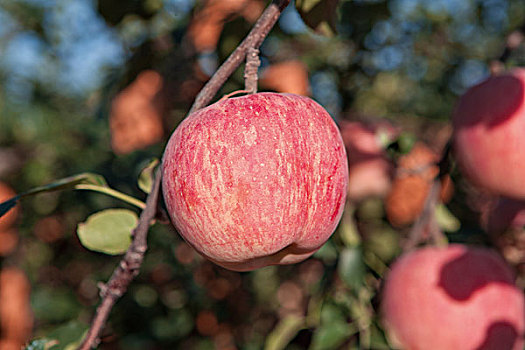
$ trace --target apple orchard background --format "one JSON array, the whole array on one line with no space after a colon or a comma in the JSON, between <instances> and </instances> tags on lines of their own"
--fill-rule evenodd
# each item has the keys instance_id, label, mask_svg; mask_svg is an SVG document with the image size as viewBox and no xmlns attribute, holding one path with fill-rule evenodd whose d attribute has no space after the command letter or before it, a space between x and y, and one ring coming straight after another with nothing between
<instances>
[{"instance_id":1,"label":"apple orchard background","mask_svg":"<svg viewBox=\"0 0 525 350\"><path fill-rule=\"evenodd\" d=\"M292 2L262 45L259 90L296 93L311 96L328 110L342 130L349 155L354 153L355 180L350 179L350 200L337 232L313 257L297 265L264 268L247 274L227 271L199 257L168 225L155 224L148 237L149 247L141 272L114 309L102 334L101 349L261 349L264 345L291 349L390 348L379 321L378 306L381 278L400 253L414 220L420 213L436 169L431 165L439 160L451 131L449 118L456 99L466 89L500 68L525 65L525 3L520 0L418 0L341 1L335 14L327 11L308 18L319 24L315 33L304 24ZM125 0L73 1L14 0L0 2L0 199L77 173L92 172L103 175L112 187L143 200L146 196L137 185L137 176L153 157L159 157L170 133L185 116L195 96L219 64L236 48L268 2L255 0ZM91 214L104 208L134 208L105 195L81 191L44 193L27 199L0 226L0 340L16 349L30 339L48 337L62 340L51 349L63 349L79 340L88 325L99 299L97 283L108 279L120 257L89 251L80 244L75 228ZM482 214L490 199L470 186L454 168L441 196L447 204L437 207L437 220L448 241L496 247L517 269L519 287L525 287L525 245L523 234L510 242L495 241L483 230ZM217 96L244 88L241 68L226 83ZM367 141L363 125L392 143L386 150ZM402 179L403 171L426 168Z\"/></svg>"}]
</instances>

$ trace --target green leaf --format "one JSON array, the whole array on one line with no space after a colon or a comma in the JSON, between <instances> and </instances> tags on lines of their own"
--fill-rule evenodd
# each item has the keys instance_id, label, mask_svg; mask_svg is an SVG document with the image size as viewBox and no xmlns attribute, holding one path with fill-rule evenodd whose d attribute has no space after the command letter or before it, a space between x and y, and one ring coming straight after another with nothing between
<instances>
[{"instance_id":1,"label":"green leaf","mask_svg":"<svg viewBox=\"0 0 525 350\"><path fill-rule=\"evenodd\" d=\"M336 28L337 16L337 7L340 0L296 0L295 5L305 24L320 34L327 36L332 36L337 32Z\"/></svg>"},{"instance_id":2,"label":"green leaf","mask_svg":"<svg viewBox=\"0 0 525 350\"><path fill-rule=\"evenodd\" d=\"M397 140L401 155L402 154L408 154L412 149L415 143L416 139L416 138L413 134L406 132L402 132L399 136Z\"/></svg>"},{"instance_id":3,"label":"green leaf","mask_svg":"<svg viewBox=\"0 0 525 350\"><path fill-rule=\"evenodd\" d=\"M80 311L81 307L74 293L70 289L59 287L51 288L41 286L41 287L31 292L31 309L32 309L36 319L54 324L66 322L77 317Z\"/></svg>"},{"instance_id":4,"label":"green leaf","mask_svg":"<svg viewBox=\"0 0 525 350\"><path fill-rule=\"evenodd\" d=\"M295 5L298 11L307 12L311 10L312 8L324 0L296 0L295 3Z\"/></svg>"},{"instance_id":5,"label":"green leaf","mask_svg":"<svg viewBox=\"0 0 525 350\"><path fill-rule=\"evenodd\" d=\"M321 313L321 326L317 328L313 336L312 343L310 347L311 350L323 350L336 349L351 335L357 331L354 326L347 322L344 315L339 307L330 303L326 303L323 307Z\"/></svg>"},{"instance_id":6,"label":"green leaf","mask_svg":"<svg viewBox=\"0 0 525 350\"><path fill-rule=\"evenodd\" d=\"M39 339L31 341L25 348L25 350L48 350L52 347L58 344L58 340L54 339L42 338L43 339Z\"/></svg>"},{"instance_id":7,"label":"green leaf","mask_svg":"<svg viewBox=\"0 0 525 350\"><path fill-rule=\"evenodd\" d=\"M338 349L341 344L353 333L356 333L352 329L349 324L337 322L329 325L320 327L315 331L310 349L313 350L325 350Z\"/></svg>"},{"instance_id":8,"label":"green leaf","mask_svg":"<svg viewBox=\"0 0 525 350\"><path fill-rule=\"evenodd\" d=\"M321 325L325 325L333 323L342 323L340 322L346 323L345 320L346 318L341 307L330 302L325 302L322 307L321 312Z\"/></svg>"},{"instance_id":9,"label":"green leaf","mask_svg":"<svg viewBox=\"0 0 525 350\"><path fill-rule=\"evenodd\" d=\"M320 259L326 264L330 264L334 262L337 258L338 255L337 250L332 240L328 240L313 256L318 259Z\"/></svg>"},{"instance_id":10,"label":"green leaf","mask_svg":"<svg viewBox=\"0 0 525 350\"><path fill-rule=\"evenodd\" d=\"M366 270L363 258L363 255L360 247L353 247L351 248L345 248L340 254L337 270L340 277L347 286L357 289L362 286Z\"/></svg>"},{"instance_id":11,"label":"green leaf","mask_svg":"<svg viewBox=\"0 0 525 350\"><path fill-rule=\"evenodd\" d=\"M357 229L354 218L355 208L352 204L347 203L345 206L338 230L340 236L345 246L349 247L353 247L358 245L362 242Z\"/></svg>"},{"instance_id":12,"label":"green leaf","mask_svg":"<svg viewBox=\"0 0 525 350\"><path fill-rule=\"evenodd\" d=\"M77 349L88 330L88 325L83 324L76 321L72 321L62 326L61 326L48 334L48 338L56 339L58 342L58 344L52 347L48 350L73 350Z\"/></svg>"},{"instance_id":13,"label":"green leaf","mask_svg":"<svg viewBox=\"0 0 525 350\"><path fill-rule=\"evenodd\" d=\"M399 255L401 249L400 244L400 237L399 232L395 231L389 226L382 223L370 229L370 233L364 243L364 251L372 253L385 262L389 262Z\"/></svg>"},{"instance_id":14,"label":"green leaf","mask_svg":"<svg viewBox=\"0 0 525 350\"><path fill-rule=\"evenodd\" d=\"M188 336L188 335L193 329L194 325L194 321L191 314L187 308L182 308L170 313L165 316L160 316L155 318L150 322L152 323L151 328L154 336L162 340L166 340L181 339ZM124 343L122 349L132 348ZM138 342L135 339L133 346ZM144 347L138 347L139 349Z\"/></svg>"},{"instance_id":15,"label":"green leaf","mask_svg":"<svg viewBox=\"0 0 525 350\"><path fill-rule=\"evenodd\" d=\"M138 180L138 185L141 190L146 193L150 193L151 190L154 182L154 177L155 173L154 172L159 163L159 159L155 158L154 159L150 161L148 165L141 171Z\"/></svg>"},{"instance_id":16,"label":"green leaf","mask_svg":"<svg viewBox=\"0 0 525 350\"><path fill-rule=\"evenodd\" d=\"M305 321L304 317L293 315L288 315L280 321L268 336L265 345L264 350L280 350L285 349L288 344L297 334L301 329L305 328Z\"/></svg>"},{"instance_id":17,"label":"green leaf","mask_svg":"<svg viewBox=\"0 0 525 350\"><path fill-rule=\"evenodd\" d=\"M460 221L452 214L444 204L439 204L435 210L435 217L437 222L439 226L443 231L450 232L455 232L459 230L461 225Z\"/></svg>"},{"instance_id":18,"label":"green leaf","mask_svg":"<svg viewBox=\"0 0 525 350\"><path fill-rule=\"evenodd\" d=\"M83 246L91 250L112 255L122 254L127 250L131 242L132 231L136 226L138 222L138 217L134 212L126 209L108 209L91 215L84 223L80 223L77 228L77 234Z\"/></svg>"},{"instance_id":19,"label":"green leaf","mask_svg":"<svg viewBox=\"0 0 525 350\"><path fill-rule=\"evenodd\" d=\"M372 324L370 328L371 335L370 338L370 344L372 349L381 350L387 350L391 349L384 333L376 324Z\"/></svg>"},{"instance_id":20,"label":"green leaf","mask_svg":"<svg viewBox=\"0 0 525 350\"><path fill-rule=\"evenodd\" d=\"M88 329L87 325L74 321L72 321L55 329L51 332L50 332L46 338L37 339L32 341L25 348L25 350L74 350L79 346Z\"/></svg>"}]
</instances>

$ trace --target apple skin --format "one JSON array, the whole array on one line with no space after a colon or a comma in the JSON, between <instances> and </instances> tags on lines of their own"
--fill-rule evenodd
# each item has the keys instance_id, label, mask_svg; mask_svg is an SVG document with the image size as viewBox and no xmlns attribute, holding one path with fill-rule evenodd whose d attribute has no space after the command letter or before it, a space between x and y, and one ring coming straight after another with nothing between
<instances>
[{"instance_id":1,"label":"apple skin","mask_svg":"<svg viewBox=\"0 0 525 350\"><path fill-rule=\"evenodd\" d=\"M483 222L482 223L487 231L492 234L501 234L510 229L523 229L525 226L525 200L515 200L510 198L500 197L495 199L493 204L489 208L486 213L482 213Z\"/></svg>"},{"instance_id":2,"label":"apple skin","mask_svg":"<svg viewBox=\"0 0 525 350\"><path fill-rule=\"evenodd\" d=\"M522 286L525 279L525 200L516 200L503 197L500 197L493 200L482 214L481 218L482 226L488 233L493 242L509 264L514 267L517 273L519 282Z\"/></svg>"},{"instance_id":3,"label":"apple skin","mask_svg":"<svg viewBox=\"0 0 525 350\"><path fill-rule=\"evenodd\" d=\"M173 133L167 145L163 158L163 195L172 222L184 239L201 254L217 264L231 270L246 271L274 264L290 264L304 260L320 248L334 231L340 219L345 202L348 178L348 167L345 149L339 130L329 114L319 105L309 98L292 94L259 93L241 97L222 100L188 116Z\"/></svg>"},{"instance_id":4,"label":"apple skin","mask_svg":"<svg viewBox=\"0 0 525 350\"><path fill-rule=\"evenodd\" d=\"M458 244L452 244L447 247L432 247L424 248L408 253L400 258L393 264L384 284L381 308L385 328L394 345L410 350L419 349L447 350L451 349L522 350L524 345L525 319L525 305L523 292L515 286L513 272L495 252L482 248L473 248Z\"/></svg>"},{"instance_id":5,"label":"apple skin","mask_svg":"<svg viewBox=\"0 0 525 350\"><path fill-rule=\"evenodd\" d=\"M474 184L485 189L491 193L518 199L525 199L525 186L523 182L525 175L525 139L524 135L525 125L525 69L518 68L501 75L491 77L479 84L469 89L459 100L452 117L454 132L453 138L455 155L460 168L465 176Z\"/></svg>"}]
</instances>

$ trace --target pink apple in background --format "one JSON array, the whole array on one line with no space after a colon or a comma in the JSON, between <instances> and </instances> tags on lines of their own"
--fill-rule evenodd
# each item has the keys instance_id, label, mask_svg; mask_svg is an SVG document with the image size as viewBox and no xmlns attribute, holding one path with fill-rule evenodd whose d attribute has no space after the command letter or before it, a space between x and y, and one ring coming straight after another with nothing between
<instances>
[{"instance_id":1,"label":"pink apple in background","mask_svg":"<svg viewBox=\"0 0 525 350\"><path fill-rule=\"evenodd\" d=\"M515 286L513 272L498 254L488 249L469 247L453 243L447 247L427 247L408 253L397 260L391 267L385 281L381 305L384 325L390 338L395 345L408 350L417 349L448 350L453 349L472 350L476 349L493 350L522 350L524 345L525 319L525 305L523 292Z\"/></svg>"},{"instance_id":2,"label":"pink apple in background","mask_svg":"<svg viewBox=\"0 0 525 350\"><path fill-rule=\"evenodd\" d=\"M194 113L181 123L169 140L163 158L163 194L171 220L185 240L204 256L219 265L232 270L245 271L274 264L290 264L306 259L321 247L335 230L341 216L345 201L348 178L348 167L345 149L339 130L327 112L312 99L293 94L259 93L241 97L225 99Z\"/></svg>"},{"instance_id":3,"label":"pink apple in background","mask_svg":"<svg viewBox=\"0 0 525 350\"><path fill-rule=\"evenodd\" d=\"M518 281L523 285L525 281L525 200L517 200L502 197L492 200L482 213L482 225L489 234L494 244L505 258L508 263L516 269L518 276Z\"/></svg>"},{"instance_id":4,"label":"pink apple in background","mask_svg":"<svg viewBox=\"0 0 525 350\"><path fill-rule=\"evenodd\" d=\"M393 165L388 159L384 147L381 142L381 137L384 136L391 138L396 133L393 127L385 122L383 123L367 124L360 122L343 122L341 125L341 133L347 150L349 166L349 174L348 197L352 201L356 202L369 197L384 197L389 191L391 184L393 172Z\"/></svg>"},{"instance_id":5,"label":"pink apple in background","mask_svg":"<svg viewBox=\"0 0 525 350\"><path fill-rule=\"evenodd\" d=\"M485 213L482 214L484 221L483 223L486 229L489 233L500 234L510 229L521 229L525 228L525 200L516 200L503 197L499 197L493 201Z\"/></svg>"},{"instance_id":6,"label":"pink apple in background","mask_svg":"<svg viewBox=\"0 0 525 350\"><path fill-rule=\"evenodd\" d=\"M495 194L525 200L525 69L515 69L501 75L491 77L479 84L471 88L461 97L452 117L454 132L453 140L456 159L464 175L477 185Z\"/></svg>"}]
</instances>

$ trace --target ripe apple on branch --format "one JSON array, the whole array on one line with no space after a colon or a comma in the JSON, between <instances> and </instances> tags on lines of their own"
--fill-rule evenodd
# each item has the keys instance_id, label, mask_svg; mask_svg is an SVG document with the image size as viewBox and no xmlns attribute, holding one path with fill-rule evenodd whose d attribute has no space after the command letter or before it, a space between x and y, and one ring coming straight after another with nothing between
<instances>
[{"instance_id":1,"label":"ripe apple on branch","mask_svg":"<svg viewBox=\"0 0 525 350\"><path fill-rule=\"evenodd\" d=\"M517 288L512 269L494 251L455 244L444 247L421 247L424 237L431 237L437 246L447 239L436 224L436 204L447 197L438 179L449 179L450 168L443 165L448 156L448 146L441 156L414 146L408 156L399 158L396 167L378 138L383 133L382 126L356 122L341 123L342 137L337 125L323 107L307 97L309 83L306 66L299 60L282 60L265 72L266 87L282 92L287 88L282 75L293 70L298 94L257 92L258 48L289 1L272 1L247 37L212 77L197 98L187 117L174 131L165 149L161 165L154 161L141 173L139 186L148 195L146 203L111 189L102 177L92 174L81 174L20 194L0 205L0 214L12 208L20 198L42 192L69 188L97 191L120 199L142 210L140 218L133 212L125 209L97 213L80 225L77 232L83 247L110 254L125 254L106 284L100 284L101 303L80 348L89 349L98 344L100 333L112 308L139 272L147 247L147 230L154 223L168 218L186 242L178 247L193 254L192 248L216 265L196 259L215 271L241 276L220 267L236 271L249 271L268 266L298 263L319 252L309 263L314 266L311 280L325 279L335 283L321 298L308 294L298 282L282 283L280 301L294 298L294 318L279 318L276 330L284 328L290 338L296 329L309 331L331 319L322 310L332 297L346 300L337 307L349 311L339 319L344 342L357 342L360 348L373 348L371 332L382 333L373 310L380 304L385 328L393 345L408 349L520 349L524 345L525 319L523 291ZM524 69L516 69L508 73L493 77L469 90L460 100L453 117L455 156L466 178L497 196L506 196L517 202L525 199L523 162ZM261 7L259 1L252 2L256 7L244 6L245 1L224 2L211 0L189 25L188 33L197 51L215 48L225 20L243 9L243 16L251 18ZM398 252L381 255L366 246L367 234L373 235L359 215L367 213L352 210L372 198L380 214L372 218L374 229L389 231L380 238L396 236L387 243L375 242L386 250L403 239L403 229L415 221L401 257L391 266L390 262ZM246 96L225 98L205 108L245 57ZM216 332L221 321L214 312L201 310L195 319L196 331L203 336L214 334L204 325L211 323ZM298 6L315 14L338 3L330 0L315 2L297 1ZM519 227L521 220L506 217L509 208L493 207L488 226L497 225L498 219L507 219ZM338 226L346 204L351 231L341 229L330 243L325 245ZM332 263L321 263L323 247L332 248ZM106 238L115 238L117 230L122 239L108 245ZM202 32L198 27L217 29L214 33ZM386 127L388 136L397 132ZM164 197L165 209L161 205L160 195ZM312 308L315 317L307 317ZM222 15L211 9L222 9ZM192 259L181 259L192 265Z\"/></svg>"},{"instance_id":2,"label":"ripe apple on branch","mask_svg":"<svg viewBox=\"0 0 525 350\"><path fill-rule=\"evenodd\" d=\"M348 178L348 167L345 149L339 130L327 112L311 99L294 94L257 93L241 97L226 99L193 113L176 129L167 145L163 160L163 193L169 215L182 236L200 253L223 267L240 271L250 270L272 264L285 264L298 262L313 254L331 235L339 222L345 202Z\"/></svg>"}]
</instances>

